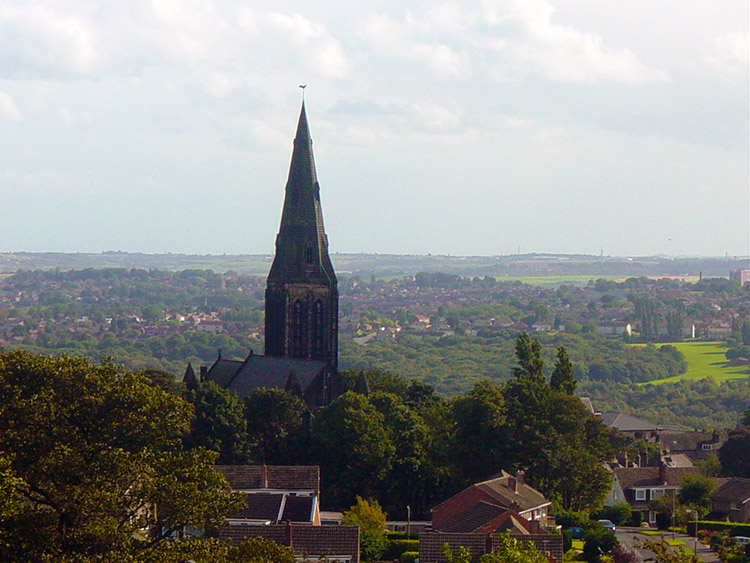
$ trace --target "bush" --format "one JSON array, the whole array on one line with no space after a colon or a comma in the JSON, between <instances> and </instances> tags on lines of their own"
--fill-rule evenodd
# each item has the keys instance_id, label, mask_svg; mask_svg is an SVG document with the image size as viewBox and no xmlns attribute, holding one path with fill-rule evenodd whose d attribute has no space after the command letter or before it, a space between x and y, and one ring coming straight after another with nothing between
<instances>
[{"instance_id":1,"label":"bush","mask_svg":"<svg viewBox=\"0 0 750 563\"><path fill-rule=\"evenodd\" d=\"M615 525L623 525L632 515L630 504L624 502L605 507L601 512L601 516L597 519L603 518L608 519Z\"/></svg>"},{"instance_id":2,"label":"bush","mask_svg":"<svg viewBox=\"0 0 750 563\"><path fill-rule=\"evenodd\" d=\"M605 528L597 522L591 524L584 537L585 542L583 552L585 560L591 563L598 563L600 560L600 556L609 552L619 543L615 536L614 532Z\"/></svg>"},{"instance_id":3,"label":"bush","mask_svg":"<svg viewBox=\"0 0 750 563\"><path fill-rule=\"evenodd\" d=\"M419 540L411 540L402 539L389 541L385 550L381 557L381 560L392 561L400 558L404 553L418 551L419 547Z\"/></svg>"},{"instance_id":4,"label":"bush","mask_svg":"<svg viewBox=\"0 0 750 563\"><path fill-rule=\"evenodd\" d=\"M400 563L413 563L417 560L419 555L418 551L407 551L402 553L399 559Z\"/></svg>"},{"instance_id":5,"label":"bush","mask_svg":"<svg viewBox=\"0 0 750 563\"><path fill-rule=\"evenodd\" d=\"M639 511L631 512L630 517L626 525L637 527L641 527L643 520L643 514Z\"/></svg>"},{"instance_id":6,"label":"bush","mask_svg":"<svg viewBox=\"0 0 750 563\"><path fill-rule=\"evenodd\" d=\"M697 521L698 530L719 532L727 530L731 535L750 536L750 524L745 524L733 522L711 521ZM696 523L692 521L687 522L687 531L690 536L695 535L695 527Z\"/></svg>"}]
</instances>

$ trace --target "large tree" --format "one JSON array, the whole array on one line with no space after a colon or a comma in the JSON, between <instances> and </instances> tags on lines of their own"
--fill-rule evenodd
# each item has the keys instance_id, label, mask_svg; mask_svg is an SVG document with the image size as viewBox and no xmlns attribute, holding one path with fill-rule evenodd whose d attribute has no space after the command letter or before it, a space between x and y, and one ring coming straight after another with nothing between
<instances>
[{"instance_id":1,"label":"large tree","mask_svg":"<svg viewBox=\"0 0 750 563\"><path fill-rule=\"evenodd\" d=\"M719 454L723 474L730 476L750 478L750 426L740 425L729 433L728 439L720 449Z\"/></svg>"},{"instance_id":2,"label":"large tree","mask_svg":"<svg viewBox=\"0 0 750 563\"><path fill-rule=\"evenodd\" d=\"M324 498L334 506L341 506L353 502L357 493L372 497L382 488L384 479L391 467L395 449L384 424L383 417L368 400L365 396L348 391L317 413L312 426L312 435L316 460L320 463Z\"/></svg>"},{"instance_id":3,"label":"large tree","mask_svg":"<svg viewBox=\"0 0 750 563\"><path fill-rule=\"evenodd\" d=\"M244 400L244 414L247 425L247 436L249 456L252 462L282 465L292 465L308 461L309 449L309 426L306 422L308 414L306 405L301 398L284 390L273 388L260 388L251 392Z\"/></svg>"},{"instance_id":4,"label":"large tree","mask_svg":"<svg viewBox=\"0 0 750 563\"><path fill-rule=\"evenodd\" d=\"M0 455L8 461L0 469L1 488L9 487L22 502L14 504L0 521L0 559L16 561L79 560L127 560L155 548L163 538L187 525L205 528L219 525L227 513L238 508L242 502L229 493L225 480L211 468L217 455L202 449L182 451L182 438L188 431L193 410L187 402L152 385L143 376L122 371L110 364L96 366L81 358L55 358L14 351L0 354Z\"/></svg>"}]
</instances>

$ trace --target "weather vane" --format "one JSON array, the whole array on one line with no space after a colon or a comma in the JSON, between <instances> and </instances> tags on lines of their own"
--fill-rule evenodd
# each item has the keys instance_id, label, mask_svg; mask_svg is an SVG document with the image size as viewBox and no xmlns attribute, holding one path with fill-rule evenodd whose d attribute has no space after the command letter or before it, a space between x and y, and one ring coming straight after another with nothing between
<instances>
[{"instance_id":1,"label":"weather vane","mask_svg":"<svg viewBox=\"0 0 750 563\"><path fill-rule=\"evenodd\" d=\"M305 89L307 86L307 84L306 83L298 85L301 90L302 88L302 100L304 103L305 97Z\"/></svg>"}]
</instances>

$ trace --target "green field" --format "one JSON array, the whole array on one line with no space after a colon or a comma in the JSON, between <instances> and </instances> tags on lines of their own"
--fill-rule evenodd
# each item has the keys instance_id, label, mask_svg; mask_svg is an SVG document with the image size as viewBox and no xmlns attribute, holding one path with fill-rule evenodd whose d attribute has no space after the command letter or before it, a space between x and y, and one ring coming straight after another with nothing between
<instances>
[{"instance_id":1,"label":"green field","mask_svg":"<svg viewBox=\"0 0 750 563\"><path fill-rule=\"evenodd\" d=\"M687 372L678 376L652 381L646 384L672 383L682 380L698 380L711 377L718 382L727 380L740 379L747 379L750 374L749 366L730 366L725 357L726 347L722 342L680 342L672 344L685 356L688 366Z\"/></svg>"}]
</instances>

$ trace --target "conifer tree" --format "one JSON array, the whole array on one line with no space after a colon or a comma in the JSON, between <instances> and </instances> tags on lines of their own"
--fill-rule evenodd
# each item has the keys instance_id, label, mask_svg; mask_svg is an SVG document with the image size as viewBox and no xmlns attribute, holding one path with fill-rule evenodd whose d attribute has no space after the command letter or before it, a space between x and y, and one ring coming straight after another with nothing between
<instances>
[{"instance_id":1,"label":"conifer tree","mask_svg":"<svg viewBox=\"0 0 750 563\"><path fill-rule=\"evenodd\" d=\"M557 351L557 357L554 370L551 376L550 383L551 388L555 391L564 393L570 395L574 394L576 386L572 364L569 359L567 352L564 346L560 346Z\"/></svg>"}]
</instances>

